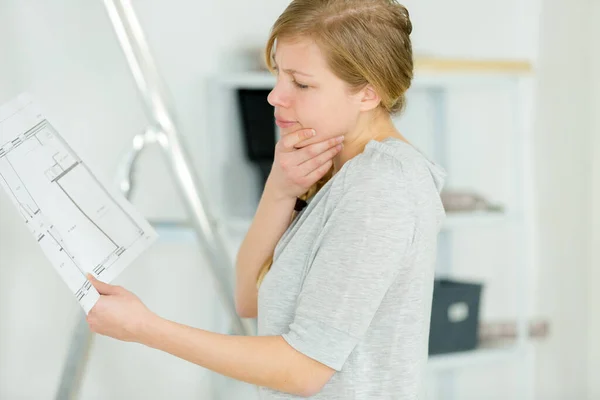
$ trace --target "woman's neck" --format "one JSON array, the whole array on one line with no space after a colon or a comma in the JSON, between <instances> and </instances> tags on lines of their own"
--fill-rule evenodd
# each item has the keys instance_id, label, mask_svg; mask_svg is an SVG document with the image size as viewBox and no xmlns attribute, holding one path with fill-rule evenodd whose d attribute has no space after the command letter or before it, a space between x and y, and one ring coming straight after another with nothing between
<instances>
[{"instance_id":1,"label":"woman's neck","mask_svg":"<svg viewBox=\"0 0 600 400\"><path fill-rule=\"evenodd\" d=\"M334 164L334 174L338 172L346 162L364 151L365 146L372 140L381 141L387 138L392 137L408 142L400 133L395 126L389 114L385 113L379 113L375 116L365 118L357 124L355 129L351 132L345 134L345 139L343 143L344 147L341 152L336 155L333 160Z\"/></svg>"}]
</instances>

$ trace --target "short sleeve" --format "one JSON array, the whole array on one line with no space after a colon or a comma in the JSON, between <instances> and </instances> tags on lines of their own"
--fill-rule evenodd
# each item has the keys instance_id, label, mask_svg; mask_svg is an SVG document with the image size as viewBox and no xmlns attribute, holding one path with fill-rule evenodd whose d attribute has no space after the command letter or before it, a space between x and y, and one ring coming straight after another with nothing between
<instances>
[{"instance_id":1,"label":"short sleeve","mask_svg":"<svg viewBox=\"0 0 600 400\"><path fill-rule=\"evenodd\" d=\"M387 291L403 267L403 263L413 241L415 226L414 208L405 184L398 175L389 172L373 176L361 177L348 182L341 198L326 221L314 252L314 256L298 298L295 316L289 331L282 336L296 350L340 372L348 357L367 330Z\"/></svg>"}]
</instances>

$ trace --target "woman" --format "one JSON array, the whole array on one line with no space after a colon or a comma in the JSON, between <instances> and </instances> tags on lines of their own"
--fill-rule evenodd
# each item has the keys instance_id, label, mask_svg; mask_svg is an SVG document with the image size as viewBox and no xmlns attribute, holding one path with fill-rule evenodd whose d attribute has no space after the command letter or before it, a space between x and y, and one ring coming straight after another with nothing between
<instances>
[{"instance_id":1,"label":"woman","mask_svg":"<svg viewBox=\"0 0 600 400\"><path fill-rule=\"evenodd\" d=\"M135 341L172 354L222 374L257 385L262 399L290 399L298 396L319 399L420 399L427 355L437 234L445 214L439 195L446 173L423 155L400 134L392 122L392 115L400 111L414 72L410 36L412 28L407 10L392 0L294 0L276 22L266 47L267 64L277 75L277 84L268 97L283 135L276 147L275 160L253 222L239 251L236 266L236 303L239 316L258 319L258 337L227 336L185 326L157 317L127 290L91 279L102 296L87 318L93 331L122 340Z\"/></svg>"}]
</instances>

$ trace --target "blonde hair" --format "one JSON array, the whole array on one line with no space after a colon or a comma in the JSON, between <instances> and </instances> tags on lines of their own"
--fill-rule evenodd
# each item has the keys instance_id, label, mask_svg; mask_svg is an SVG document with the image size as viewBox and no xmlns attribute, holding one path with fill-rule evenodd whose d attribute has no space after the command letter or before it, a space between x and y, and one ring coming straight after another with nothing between
<instances>
[{"instance_id":1,"label":"blonde hair","mask_svg":"<svg viewBox=\"0 0 600 400\"><path fill-rule=\"evenodd\" d=\"M357 92L369 84L373 86L381 99L380 107L390 114L397 114L405 108L405 94L411 84L413 76L413 60L411 39L412 25L407 9L394 0L293 0L274 24L266 45L265 59L267 67L272 71L274 66L274 48L276 41L281 39L308 38L313 39L323 53L329 67L335 75L348 84L351 89ZM300 199L307 200L313 197L333 175L331 169L325 176L311 187ZM261 268L257 281L257 288L261 283L273 262L272 255ZM292 219L296 216L294 211Z\"/></svg>"}]
</instances>

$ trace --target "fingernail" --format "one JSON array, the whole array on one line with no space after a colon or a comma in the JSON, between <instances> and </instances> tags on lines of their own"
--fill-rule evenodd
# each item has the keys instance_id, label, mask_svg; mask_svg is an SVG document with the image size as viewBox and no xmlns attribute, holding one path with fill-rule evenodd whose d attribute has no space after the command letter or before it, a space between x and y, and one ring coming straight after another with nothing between
<instances>
[{"instance_id":1,"label":"fingernail","mask_svg":"<svg viewBox=\"0 0 600 400\"><path fill-rule=\"evenodd\" d=\"M312 130L312 136L315 136L316 134L316 132L313 128Z\"/></svg>"},{"instance_id":2,"label":"fingernail","mask_svg":"<svg viewBox=\"0 0 600 400\"><path fill-rule=\"evenodd\" d=\"M344 136L339 136L337 139L338 142L342 142L344 140Z\"/></svg>"}]
</instances>

